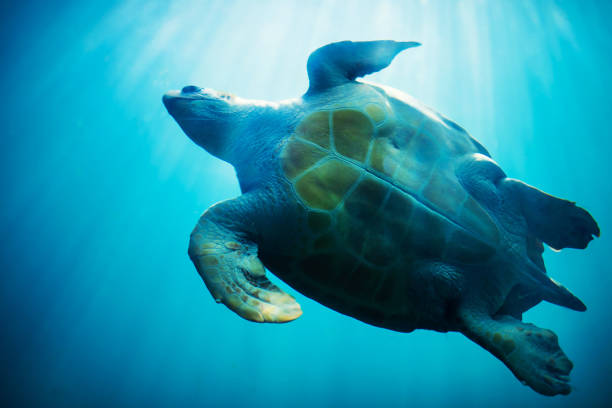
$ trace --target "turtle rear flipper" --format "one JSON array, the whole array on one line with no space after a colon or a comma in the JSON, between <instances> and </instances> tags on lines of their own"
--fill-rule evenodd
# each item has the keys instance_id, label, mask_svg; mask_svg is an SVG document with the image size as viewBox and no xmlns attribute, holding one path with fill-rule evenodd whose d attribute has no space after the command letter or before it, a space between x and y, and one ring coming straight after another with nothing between
<instances>
[{"instance_id":1,"label":"turtle rear flipper","mask_svg":"<svg viewBox=\"0 0 612 408\"><path fill-rule=\"evenodd\" d=\"M543 192L518 180L507 179L503 181L516 192L518 196L522 212L528 224L529 229L532 233L551 247L558 250L565 248L573 248L584 249L593 238L600 235L600 230L596 222L588 212L580 207L576 206L574 202L558 198Z\"/></svg>"},{"instance_id":2,"label":"turtle rear flipper","mask_svg":"<svg viewBox=\"0 0 612 408\"><path fill-rule=\"evenodd\" d=\"M300 306L293 297L284 292L265 277L265 269L257 255L257 244L249 238L252 232L248 231L250 224L242 221L253 215L248 213L252 208L249 193L233 200L225 201L210 208L202 216L191 234L189 246L189 255L195 266L215 300L223 304L245 319L257 322L287 322L298 318L302 313Z\"/></svg>"},{"instance_id":3,"label":"turtle rear flipper","mask_svg":"<svg viewBox=\"0 0 612 408\"><path fill-rule=\"evenodd\" d=\"M464 326L462 330L463 334L490 352L504 363L520 381L529 386L540 394L547 395L569 394L571 390L569 383L569 374L574 366L559 346L556 334L549 330L540 328L532 324L522 322L506 315L493 317L467 309L460 311L460 318Z\"/></svg>"}]
</instances>

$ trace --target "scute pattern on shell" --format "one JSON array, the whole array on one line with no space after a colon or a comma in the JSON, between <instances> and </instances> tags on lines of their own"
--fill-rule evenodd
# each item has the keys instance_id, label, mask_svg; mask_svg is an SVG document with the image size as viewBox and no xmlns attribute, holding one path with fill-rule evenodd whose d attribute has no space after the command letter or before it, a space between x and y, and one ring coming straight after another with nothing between
<instances>
[{"instance_id":1,"label":"scute pattern on shell","mask_svg":"<svg viewBox=\"0 0 612 408\"><path fill-rule=\"evenodd\" d=\"M388 108L371 103L362 110L353 108L314 112L305 117L287 141L281 153L281 167L307 213L307 236L301 249L302 255L296 266L298 272L309 277L324 288L344 288L351 297L367 302L381 290L396 292L385 286L388 280L399 282L394 266L410 269L410 265L421 260L437 260L453 263L472 263L485 261L494 254L498 239L496 226L486 213L464 190L454 175L452 158L442 153L448 148L439 145L425 125L393 117Z\"/></svg>"}]
</instances>

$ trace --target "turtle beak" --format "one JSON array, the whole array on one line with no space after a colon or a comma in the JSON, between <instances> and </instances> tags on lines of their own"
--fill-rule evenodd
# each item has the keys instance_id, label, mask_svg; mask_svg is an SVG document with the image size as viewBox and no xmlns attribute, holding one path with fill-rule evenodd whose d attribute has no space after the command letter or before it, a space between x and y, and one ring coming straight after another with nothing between
<instances>
[{"instance_id":1,"label":"turtle beak","mask_svg":"<svg viewBox=\"0 0 612 408\"><path fill-rule=\"evenodd\" d=\"M170 114L172 115L176 101L179 96L180 92L176 90L175 90L167 92L163 95L162 100L164 105Z\"/></svg>"},{"instance_id":2,"label":"turtle beak","mask_svg":"<svg viewBox=\"0 0 612 408\"><path fill-rule=\"evenodd\" d=\"M201 88L193 85L183 87L181 91L177 90L173 90L169 91L163 95L162 99L163 103L170 114L174 117L177 112L178 106L182 105L196 99L202 99Z\"/></svg>"}]
</instances>

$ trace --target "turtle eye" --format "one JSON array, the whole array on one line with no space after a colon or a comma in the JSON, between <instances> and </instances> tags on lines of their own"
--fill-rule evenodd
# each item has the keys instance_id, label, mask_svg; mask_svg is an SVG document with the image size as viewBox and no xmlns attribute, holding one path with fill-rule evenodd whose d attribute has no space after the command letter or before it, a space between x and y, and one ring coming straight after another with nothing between
<instances>
[{"instance_id":1,"label":"turtle eye","mask_svg":"<svg viewBox=\"0 0 612 408\"><path fill-rule=\"evenodd\" d=\"M192 93L197 92L201 90L202 89L198 87L193 85L189 85L182 88L182 93Z\"/></svg>"}]
</instances>

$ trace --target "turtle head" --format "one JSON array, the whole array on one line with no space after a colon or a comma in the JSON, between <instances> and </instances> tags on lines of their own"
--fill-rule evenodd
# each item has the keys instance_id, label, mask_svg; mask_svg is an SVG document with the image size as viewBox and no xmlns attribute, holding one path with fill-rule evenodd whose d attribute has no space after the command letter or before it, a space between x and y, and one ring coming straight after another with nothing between
<instances>
[{"instance_id":1,"label":"turtle head","mask_svg":"<svg viewBox=\"0 0 612 408\"><path fill-rule=\"evenodd\" d=\"M229 162L232 148L233 130L237 118L236 116L240 110L240 99L230 94L209 89L204 89L191 85L185 87L180 91L170 91L163 95L163 102L169 113L177 122L186 134L197 144L215 156Z\"/></svg>"}]
</instances>

